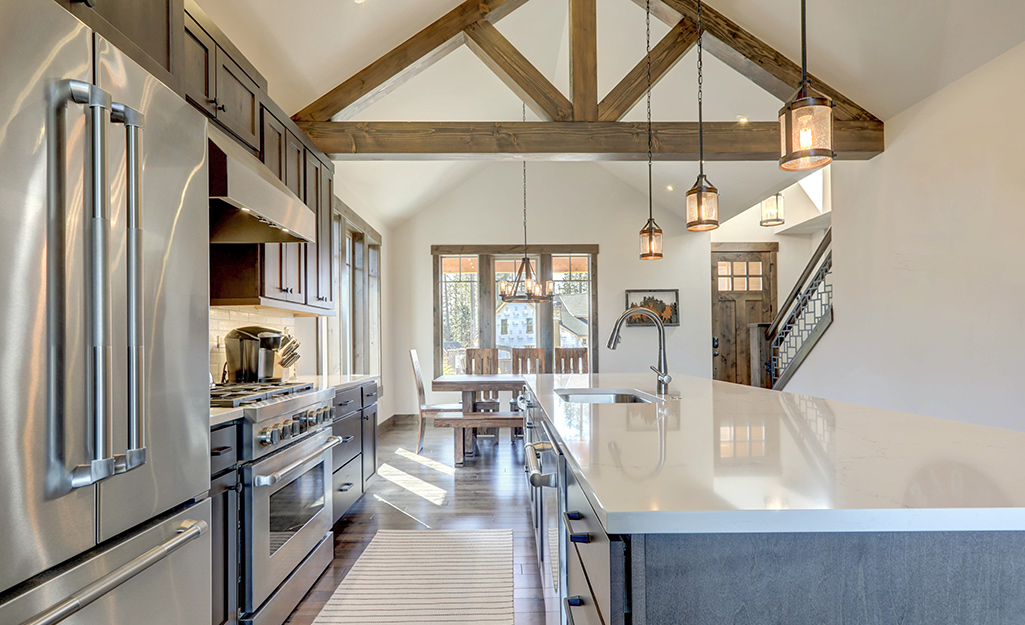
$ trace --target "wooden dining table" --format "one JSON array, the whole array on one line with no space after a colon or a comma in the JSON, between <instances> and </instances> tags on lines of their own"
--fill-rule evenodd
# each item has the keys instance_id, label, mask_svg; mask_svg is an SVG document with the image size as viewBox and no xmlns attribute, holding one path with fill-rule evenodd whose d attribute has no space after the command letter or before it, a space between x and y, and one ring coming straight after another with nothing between
<instances>
[{"instance_id":1,"label":"wooden dining table","mask_svg":"<svg viewBox=\"0 0 1025 625\"><path fill-rule=\"evenodd\" d=\"M438 392L460 392L462 396L463 417L470 418L478 414L484 421L490 417L508 413L482 412L477 404L478 393L507 391L515 393L521 391L525 384L525 379L522 375L510 374L446 374L434 379L432 383L432 390ZM457 440L456 447L457 465L461 465L459 456L474 456L476 446L472 427L468 427L456 435ZM464 453L458 453L461 446Z\"/></svg>"}]
</instances>

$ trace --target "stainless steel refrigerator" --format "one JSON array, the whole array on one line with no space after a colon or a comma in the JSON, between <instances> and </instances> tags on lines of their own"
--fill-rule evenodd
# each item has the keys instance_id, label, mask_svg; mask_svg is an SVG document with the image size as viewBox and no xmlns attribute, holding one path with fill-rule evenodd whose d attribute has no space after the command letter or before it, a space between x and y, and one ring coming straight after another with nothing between
<instances>
[{"instance_id":1,"label":"stainless steel refrigerator","mask_svg":"<svg viewBox=\"0 0 1025 625\"><path fill-rule=\"evenodd\" d=\"M193 625L210 619L209 459L207 126L202 114L51 0L0 0L0 387L0 625L25 623Z\"/></svg>"}]
</instances>

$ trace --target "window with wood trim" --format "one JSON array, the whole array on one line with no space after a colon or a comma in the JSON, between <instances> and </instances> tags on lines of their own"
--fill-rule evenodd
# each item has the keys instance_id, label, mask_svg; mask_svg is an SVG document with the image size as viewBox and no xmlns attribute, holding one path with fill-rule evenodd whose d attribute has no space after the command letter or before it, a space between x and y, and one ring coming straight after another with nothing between
<instances>
[{"instance_id":1,"label":"window with wood trim","mask_svg":"<svg viewBox=\"0 0 1025 625\"><path fill-rule=\"evenodd\" d=\"M499 283L513 281L523 255L521 246L433 246L435 294L435 373L465 373L466 349L496 349L500 373L522 372L524 364L515 362L542 348L544 357L543 371L558 373L556 363L568 361L557 357L556 350L585 350L590 371L597 371L597 355L591 348L596 342L597 255L599 247L592 245L541 245L528 247L528 254L541 280L555 282L555 295L552 304L504 303L499 294Z\"/></svg>"}]
</instances>

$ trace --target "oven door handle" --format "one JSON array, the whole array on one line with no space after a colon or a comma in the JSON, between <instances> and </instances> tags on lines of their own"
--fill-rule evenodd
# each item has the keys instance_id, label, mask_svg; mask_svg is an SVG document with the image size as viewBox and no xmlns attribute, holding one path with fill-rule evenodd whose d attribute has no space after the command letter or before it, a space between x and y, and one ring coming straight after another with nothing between
<instances>
[{"instance_id":1,"label":"oven door handle","mask_svg":"<svg viewBox=\"0 0 1025 625\"><path fill-rule=\"evenodd\" d=\"M538 459L537 454L543 452L549 451L553 448L550 443L542 442L538 442L524 446L527 467L529 484L534 487L557 487L557 477L555 473L545 474L541 473L540 465Z\"/></svg>"},{"instance_id":2,"label":"oven door handle","mask_svg":"<svg viewBox=\"0 0 1025 625\"><path fill-rule=\"evenodd\" d=\"M271 486L282 480L286 475L299 468L320 456L325 452L342 443L342 438L332 436L328 438L326 443L313 452L294 462L288 465L282 469L270 475L255 475L253 479L253 486L258 487Z\"/></svg>"}]
</instances>

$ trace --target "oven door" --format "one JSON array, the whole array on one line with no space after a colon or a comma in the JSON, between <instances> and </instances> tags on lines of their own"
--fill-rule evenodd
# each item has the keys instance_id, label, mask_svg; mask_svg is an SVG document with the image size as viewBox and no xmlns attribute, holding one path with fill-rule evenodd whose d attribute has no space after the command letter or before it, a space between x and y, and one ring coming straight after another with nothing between
<instances>
[{"instance_id":1,"label":"oven door","mask_svg":"<svg viewBox=\"0 0 1025 625\"><path fill-rule=\"evenodd\" d=\"M243 572L242 609L247 613L253 613L320 542L331 529L332 510L331 483L332 449L341 440L329 435L329 430L325 429L308 439L243 468L243 498L244 502L242 566Z\"/></svg>"}]
</instances>

